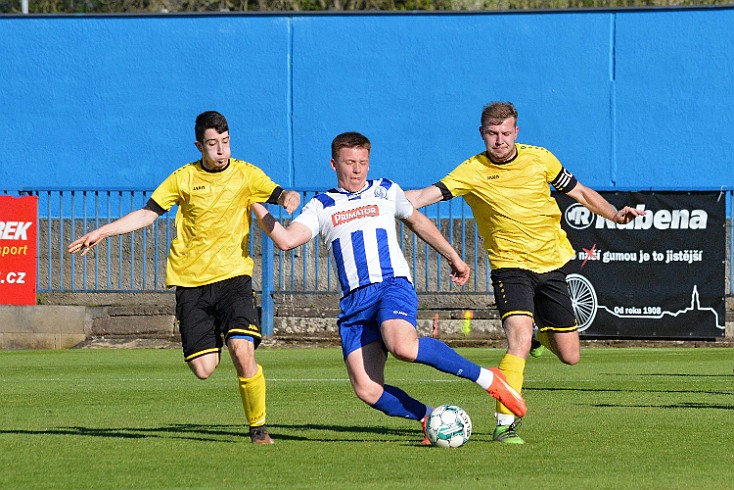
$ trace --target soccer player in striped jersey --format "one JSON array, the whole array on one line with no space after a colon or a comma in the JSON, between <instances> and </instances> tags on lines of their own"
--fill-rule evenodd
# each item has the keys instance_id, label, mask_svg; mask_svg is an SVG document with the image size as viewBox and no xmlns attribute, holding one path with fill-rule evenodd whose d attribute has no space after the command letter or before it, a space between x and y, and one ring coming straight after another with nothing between
<instances>
[{"instance_id":1,"label":"soccer player in striped jersey","mask_svg":"<svg viewBox=\"0 0 734 490\"><path fill-rule=\"evenodd\" d=\"M464 358L440 340L428 337L419 338L416 330L417 298L408 265L397 240L395 218L399 219L447 260L452 270L452 281L463 286L469 277L470 269L429 219L413 208L398 184L386 179L368 180L371 144L365 136L355 132L339 134L333 141L331 166L336 173L338 187L317 195L303 207L302 213L285 228L271 216L263 205L253 205L253 211L278 248L288 250L303 244L320 235L330 251L336 266L342 293L338 322L343 353L350 382L358 398L372 407L388 415L421 421L424 430L431 407L415 399L399 388L385 383L384 372L388 352L400 360L425 364L447 373L471 380L522 418L526 410L523 398L509 386L498 369L485 369ZM423 444L430 444L424 436Z\"/></svg>"},{"instance_id":2,"label":"soccer player in striped jersey","mask_svg":"<svg viewBox=\"0 0 734 490\"><path fill-rule=\"evenodd\" d=\"M480 133L487 150L466 160L439 182L419 190L410 190L405 193L417 208L462 195L471 208L488 253L495 299L507 338L508 348L499 365L508 382L516 391L521 392L524 378L525 361L532 348L534 322L538 328L538 340L566 364L577 364L581 357L577 323L565 279L564 265L573 257L574 251L560 224L561 212L555 200L551 197L549 185L573 198L591 211L616 223L627 223L645 212L629 207L617 210L597 192L583 185L545 148L516 143L518 114L513 104L506 102L495 102L486 106L482 112ZM519 444L525 442L516 432L519 421L508 407L498 403L494 441Z\"/></svg>"},{"instance_id":3,"label":"soccer player in striped jersey","mask_svg":"<svg viewBox=\"0 0 734 490\"><path fill-rule=\"evenodd\" d=\"M178 169L162 182L152 195L146 206L84 235L69 245L69 252L83 255L105 238L133 231L150 225L173 206L178 205L176 220L176 236L171 245L167 263L166 284L170 287L176 286L176 317L181 336L184 358L192 372L200 379L207 379L218 366L222 347L226 344L236 369L239 389L253 444L273 444L266 426L266 385L262 367L256 362L255 351L262 338L252 290L253 261L249 255L250 206L254 202L279 203L291 214L300 204L300 193L286 190L275 184L261 169L247 162L231 158L230 139L227 119L217 112L209 111L198 115L195 123L196 147L202 158Z\"/></svg>"}]
</instances>

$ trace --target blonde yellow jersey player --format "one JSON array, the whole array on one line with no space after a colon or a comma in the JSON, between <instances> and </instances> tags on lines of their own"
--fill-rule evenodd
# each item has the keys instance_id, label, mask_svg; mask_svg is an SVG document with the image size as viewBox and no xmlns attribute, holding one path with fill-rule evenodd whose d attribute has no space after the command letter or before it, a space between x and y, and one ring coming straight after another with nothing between
<instances>
[{"instance_id":1,"label":"blonde yellow jersey player","mask_svg":"<svg viewBox=\"0 0 734 490\"><path fill-rule=\"evenodd\" d=\"M557 190L568 195L593 212L617 223L627 223L645 212L628 207L618 210L595 191L583 185L545 148L516 143L518 114L512 103L495 102L486 106L482 112L480 133L487 150L466 160L436 184L405 193L417 208L462 195L472 210L489 257L493 290L509 346L499 365L509 384L520 393L523 385L525 364L532 345L534 322L538 327L538 339L563 362L573 365L581 359L577 324L565 279L564 265L574 256L574 251L560 224L561 212L550 192L550 184ZM493 440L509 443L524 443L516 431L520 421L504 406L498 402Z\"/></svg>"},{"instance_id":2,"label":"blonde yellow jersey player","mask_svg":"<svg viewBox=\"0 0 734 490\"><path fill-rule=\"evenodd\" d=\"M176 316L182 340L184 359L198 379L207 379L218 366L222 347L226 344L237 373L239 388L252 442L260 444L273 444L266 426L266 386L262 367L256 362L255 351L261 340L261 332L253 298L252 283L253 262L248 251L251 204L257 202L279 203L291 214L300 204L300 193L287 191L274 183L262 170L251 164L231 157L229 130L226 117L210 110L199 115L195 122L196 146L202 158L177 169L159 185L144 208L134 211L75 240L67 247L70 253L79 252L83 255L105 238L134 231L149 225L177 204L176 236L171 245L167 262L166 285L176 288Z\"/></svg>"}]
</instances>

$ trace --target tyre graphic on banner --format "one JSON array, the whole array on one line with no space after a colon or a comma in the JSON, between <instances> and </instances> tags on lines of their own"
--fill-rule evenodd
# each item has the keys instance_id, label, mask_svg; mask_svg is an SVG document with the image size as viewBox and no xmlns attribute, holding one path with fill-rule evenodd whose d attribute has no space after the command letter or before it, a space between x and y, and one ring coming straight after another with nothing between
<instances>
[{"instance_id":1,"label":"tyre graphic on banner","mask_svg":"<svg viewBox=\"0 0 734 490\"><path fill-rule=\"evenodd\" d=\"M570 296L571 297L573 309L577 319L579 332L586 330L593 322L597 312L598 302L595 290L591 282L581 275L576 273L567 275L566 280L568 284Z\"/></svg>"}]
</instances>

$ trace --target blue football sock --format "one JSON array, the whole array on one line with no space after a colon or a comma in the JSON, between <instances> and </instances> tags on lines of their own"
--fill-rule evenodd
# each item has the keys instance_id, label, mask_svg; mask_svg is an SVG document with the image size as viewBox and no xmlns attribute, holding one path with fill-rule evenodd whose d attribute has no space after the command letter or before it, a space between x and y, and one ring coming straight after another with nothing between
<instances>
[{"instance_id":1,"label":"blue football sock","mask_svg":"<svg viewBox=\"0 0 734 490\"><path fill-rule=\"evenodd\" d=\"M394 386L388 385L384 385L384 389L383 393L376 403L371 406L390 416L405 418L416 420L420 420L428 413L429 407L411 397L402 390Z\"/></svg>"},{"instance_id":2,"label":"blue football sock","mask_svg":"<svg viewBox=\"0 0 734 490\"><path fill-rule=\"evenodd\" d=\"M454 375L474 381L478 379L481 371L481 367L460 355L450 347L441 341L430 337L420 337L416 362L431 366L443 372Z\"/></svg>"}]
</instances>

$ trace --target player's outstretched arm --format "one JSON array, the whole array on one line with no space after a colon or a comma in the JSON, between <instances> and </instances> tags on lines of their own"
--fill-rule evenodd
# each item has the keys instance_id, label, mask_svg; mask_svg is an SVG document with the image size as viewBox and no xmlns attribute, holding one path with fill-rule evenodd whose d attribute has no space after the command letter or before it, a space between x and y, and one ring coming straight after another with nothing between
<instances>
[{"instance_id":1,"label":"player's outstretched arm","mask_svg":"<svg viewBox=\"0 0 734 490\"><path fill-rule=\"evenodd\" d=\"M424 188L415 190L406 190L405 193L406 197L410 200L414 207L414 208L419 209L428 205L436 203L442 199L442 194L440 189L434 185L431 185Z\"/></svg>"},{"instance_id":2,"label":"player's outstretched arm","mask_svg":"<svg viewBox=\"0 0 734 490\"><path fill-rule=\"evenodd\" d=\"M306 226L300 223L294 222L290 223L287 228L282 226L268 211L262 204L257 203L253 203L251 207L261 226L278 248L285 251L290 250L307 242L312 238L311 230Z\"/></svg>"},{"instance_id":3,"label":"player's outstretched arm","mask_svg":"<svg viewBox=\"0 0 734 490\"><path fill-rule=\"evenodd\" d=\"M435 226L433 222L420 212L415 210L411 216L403 221L412 231L433 248L447 260L452 270L452 281L459 285L464 285L470 277L470 267L464 262L456 251Z\"/></svg>"},{"instance_id":4,"label":"player's outstretched arm","mask_svg":"<svg viewBox=\"0 0 734 490\"><path fill-rule=\"evenodd\" d=\"M596 214L619 224L626 224L638 217L644 215L646 211L626 206L618 211L605 199L596 191L579 183L577 185L567 194L571 197Z\"/></svg>"},{"instance_id":5,"label":"player's outstretched arm","mask_svg":"<svg viewBox=\"0 0 734 490\"><path fill-rule=\"evenodd\" d=\"M153 223L158 216L156 212L144 208L132 212L119 219L94 230L78 238L68 246L68 253L76 253L80 251L82 256L88 252L105 238L131 232L144 227L148 226Z\"/></svg>"}]
</instances>

